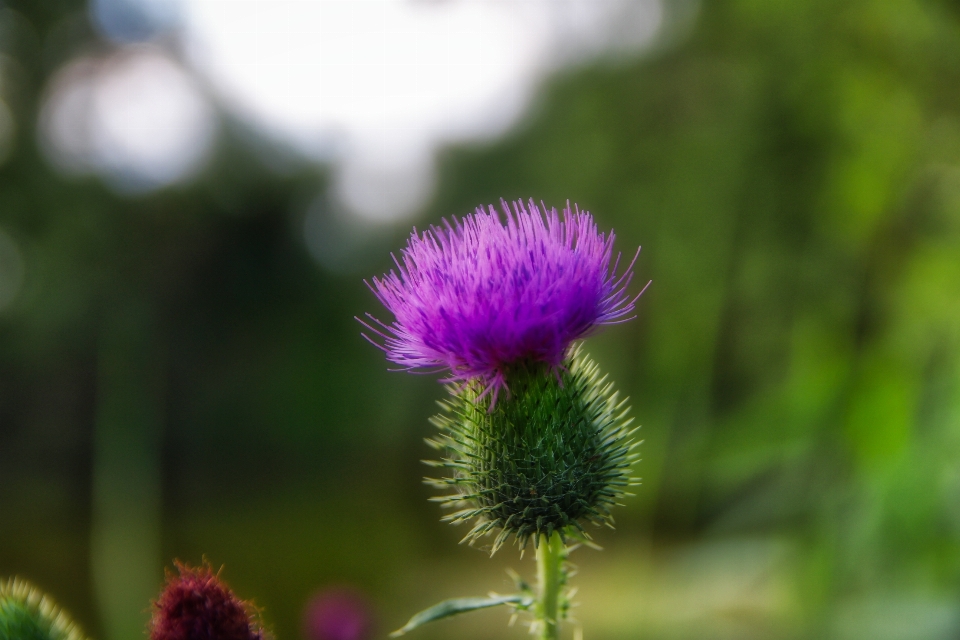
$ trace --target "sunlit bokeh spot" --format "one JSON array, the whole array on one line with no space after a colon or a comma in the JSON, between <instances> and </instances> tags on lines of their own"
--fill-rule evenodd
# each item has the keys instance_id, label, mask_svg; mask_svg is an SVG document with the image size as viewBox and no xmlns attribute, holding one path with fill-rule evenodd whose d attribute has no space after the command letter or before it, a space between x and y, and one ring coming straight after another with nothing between
<instances>
[{"instance_id":1,"label":"sunlit bokeh spot","mask_svg":"<svg viewBox=\"0 0 960 640\"><path fill-rule=\"evenodd\" d=\"M384 149L360 150L343 158L336 169L333 188L334 196L349 209L365 220L379 223L388 222L405 213L416 211L432 195L435 179L434 159L432 149L422 147L422 141L411 141L408 147L389 153Z\"/></svg>"},{"instance_id":2,"label":"sunlit bokeh spot","mask_svg":"<svg viewBox=\"0 0 960 640\"><path fill-rule=\"evenodd\" d=\"M209 153L216 134L215 113L193 79L172 60L155 48L135 47L121 50L106 58L86 57L73 61L58 73L50 86L40 116L41 141L52 163L64 172L73 174L98 173L120 192L141 192L183 181L201 168Z\"/></svg>"},{"instance_id":3,"label":"sunlit bokeh spot","mask_svg":"<svg viewBox=\"0 0 960 640\"><path fill-rule=\"evenodd\" d=\"M660 0L531 0L522 2L371 0L319 0L315 2L232 0L191 0L184 5L184 41L187 59L207 78L231 110L275 138L292 145L310 157L341 161L335 193L348 208L374 221L396 220L415 213L433 193L434 150L442 144L489 138L505 131L522 116L541 79L549 72L605 52L632 52L652 42L663 20Z\"/></svg>"}]
</instances>

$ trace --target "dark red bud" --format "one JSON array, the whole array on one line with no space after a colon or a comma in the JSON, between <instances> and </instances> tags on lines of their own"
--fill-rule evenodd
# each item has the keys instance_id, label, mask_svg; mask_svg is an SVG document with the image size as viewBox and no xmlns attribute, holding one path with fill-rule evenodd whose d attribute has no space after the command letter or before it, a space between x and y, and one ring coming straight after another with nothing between
<instances>
[{"instance_id":1,"label":"dark red bud","mask_svg":"<svg viewBox=\"0 0 960 640\"><path fill-rule=\"evenodd\" d=\"M153 615L150 625L150 640L267 640L267 636L259 623L257 612L250 604L240 600L207 564L195 568L176 562L179 575L168 574L166 586L153 606Z\"/></svg>"}]
</instances>

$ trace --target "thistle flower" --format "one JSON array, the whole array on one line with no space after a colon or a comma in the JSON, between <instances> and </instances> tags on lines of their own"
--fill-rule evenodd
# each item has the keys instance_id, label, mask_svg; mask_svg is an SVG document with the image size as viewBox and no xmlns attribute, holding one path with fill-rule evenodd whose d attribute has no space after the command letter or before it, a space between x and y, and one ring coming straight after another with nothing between
<instances>
[{"instance_id":1,"label":"thistle flower","mask_svg":"<svg viewBox=\"0 0 960 640\"><path fill-rule=\"evenodd\" d=\"M367 338L386 352L387 359L410 371L447 371L446 382L482 381L483 395L507 388L506 370L518 361L541 362L556 371L573 341L589 334L596 326L624 321L633 310L636 299L626 293L632 276L633 261L618 277L619 254L613 259L614 234L600 234L590 213L566 205L561 218L555 209L541 211L531 199L526 207L517 200L511 208L501 200L506 225L492 206L461 219L454 218L419 234L414 230L393 271L367 284L396 319L390 326L367 314L376 327L362 321L383 343Z\"/></svg>"},{"instance_id":2,"label":"thistle flower","mask_svg":"<svg viewBox=\"0 0 960 640\"><path fill-rule=\"evenodd\" d=\"M505 225L493 207L410 236L396 270L367 284L396 320L388 325L367 314L379 329L360 321L383 342L364 336L387 353L387 359L410 371L445 370L451 399L440 403L444 412L432 420L442 433L428 443L442 453L443 459L426 463L450 471L447 477L426 481L449 492L434 500L460 509L444 519L454 523L475 520L464 542L495 533L492 553L513 536L522 549L532 539L537 549L538 589L518 578L516 595L450 599L423 610L391 635L399 636L436 619L502 604L535 616L531 629L543 640L558 640L560 624L567 616L570 593L566 591L567 537L587 538L581 522L612 525L611 509L636 480L628 475L636 457L625 403L575 343L600 325L626 321L642 291L632 299L627 292L634 261L618 276L619 256L613 257L614 234L599 233L590 213L565 207L562 220L555 209L541 211L531 199L528 205L502 203Z\"/></svg>"},{"instance_id":3,"label":"thistle flower","mask_svg":"<svg viewBox=\"0 0 960 640\"><path fill-rule=\"evenodd\" d=\"M16 577L6 581L0 581L0 640L84 640L84 636L77 626L50 598L28 583Z\"/></svg>"},{"instance_id":4,"label":"thistle flower","mask_svg":"<svg viewBox=\"0 0 960 640\"><path fill-rule=\"evenodd\" d=\"M176 563L179 575L168 574L166 586L154 604L150 630L150 640L264 640L268 637L258 621L256 612L250 604L239 599L220 579L207 564L194 568L186 564Z\"/></svg>"},{"instance_id":5,"label":"thistle flower","mask_svg":"<svg viewBox=\"0 0 960 640\"><path fill-rule=\"evenodd\" d=\"M614 233L601 234L589 213L567 205L561 218L555 208L542 212L532 200L527 204L502 202L506 225L493 207L418 234L415 229L394 270L370 287L396 319L390 326L375 320L388 359L412 371L433 367L446 371L452 399L441 404L445 413L433 419L442 435L429 443L446 455L432 465L452 470L451 477L427 480L435 486L455 490L436 499L446 505L465 507L445 518L453 522L477 520L466 541L495 531L494 552L512 534L523 548L529 540L582 529L581 521L611 524L610 509L633 481L628 472L634 460L626 409L590 360L571 345L598 326L627 320L637 300L626 292L632 277L633 262L618 276L619 254L613 258ZM497 400L500 389L507 389L506 399Z\"/></svg>"}]
</instances>

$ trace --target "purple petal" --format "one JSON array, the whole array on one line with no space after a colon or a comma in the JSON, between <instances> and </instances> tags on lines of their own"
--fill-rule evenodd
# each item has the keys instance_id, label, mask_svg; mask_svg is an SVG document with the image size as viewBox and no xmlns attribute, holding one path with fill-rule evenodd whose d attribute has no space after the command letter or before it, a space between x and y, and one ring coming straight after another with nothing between
<instances>
[{"instance_id":1,"label":"purple petal","mask_svg":"<svg viewBox=\"0 0 960 640\"><path fill-rule=\"evenodd\" d=\"M621 275L615 274L621 257L613 255L614 233L600 234L590 213L566 206L561 219L555 208L542 210L531 199L526 207L518 201L511 207L501 200L505 223L492 205L460 219L453 218L418 235L415 229L392 270L368 285L396 319L391 325L375 319L377 329L363 322L382 342L366 337L386 351L387 359L407 370L440 369L449 371L445 381L460 382L479 378L494 396L505 386L503 373L506 366L521 361L539 361L558 368L571 344L600 325L623 322L633 310L638 296L631 298L626 289L632 278L636 255Z\"/></svg>"}]
</instances>

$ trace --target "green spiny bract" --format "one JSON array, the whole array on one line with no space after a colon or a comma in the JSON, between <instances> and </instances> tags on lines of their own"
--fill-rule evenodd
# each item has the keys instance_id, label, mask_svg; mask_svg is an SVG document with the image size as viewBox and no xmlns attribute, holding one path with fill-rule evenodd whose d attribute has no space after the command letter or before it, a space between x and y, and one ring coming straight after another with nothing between
<instances>
[{"instance_id":1,"label":"green spiny bract","mask_svg":"<svg viewBox=\"0 0 960 640\"><path fill-rule=\"evenodd\" d=\"M0 640L84 640L83 634L67 615L54 604L51 599L25 581L14 578L7 581L0 581Z\"/></svg>"},{"instance_id":2,"label":"green spiny bract","mask_svg":"<svg viewBox=\"0 0 960 640\"><path fill-rule=\"evenodd\" d=\"M513 534L522 549L531 538L538 545L540 535L584 533L582 521L612 526L610 510L637 479L629 477L630 467L638 457L634 452L626 400L619 401L613 385L600 376L597 365L575 347L560 369L552 371L544 364L524 364L513 367L505 376L509 392L493 402L478 382L450 390L453 398L439 403L445 411L431 420L442 432L427 443L446 454L443 460L426 462L432 466L451 469L451 477L426 480L431 486L454 489L454 493L433 499L448 507L464 507L443 519L455 523L476 519L475 525L463 540L472 542L484 535L497 532L492 549L493 553Z\"/></svg>"}]
</instances>

